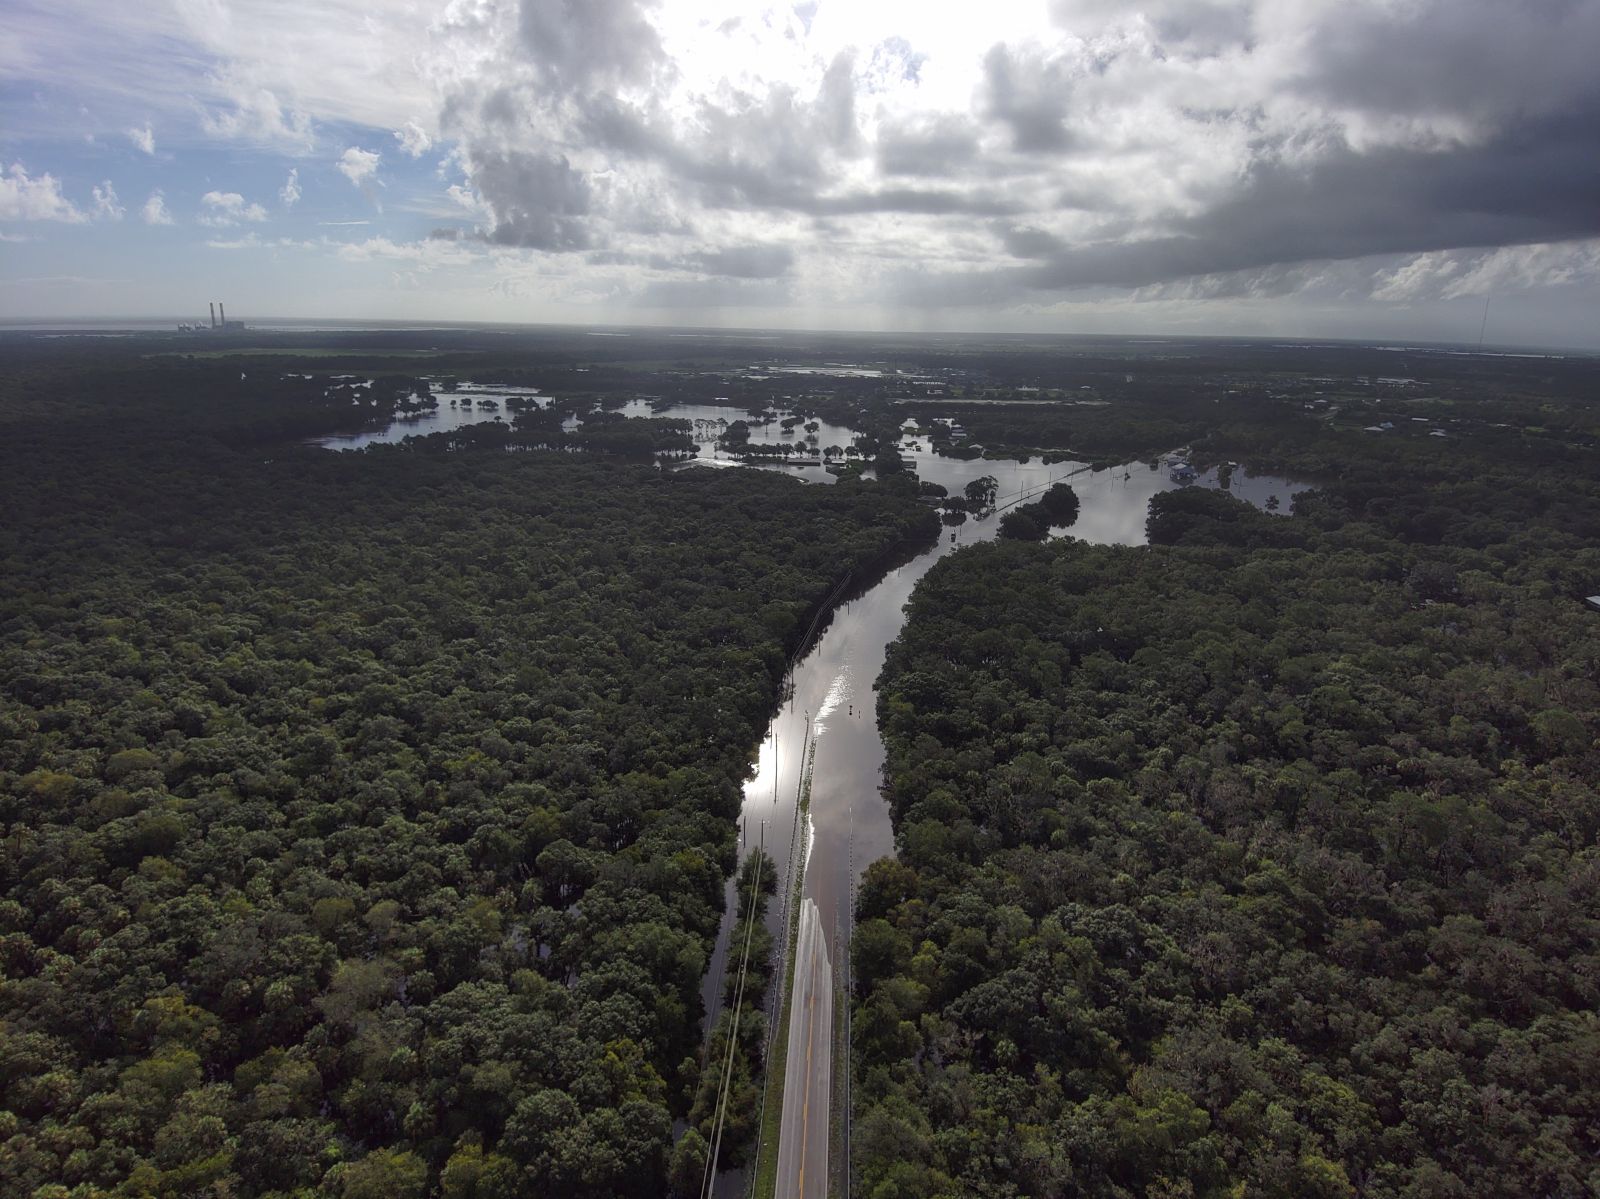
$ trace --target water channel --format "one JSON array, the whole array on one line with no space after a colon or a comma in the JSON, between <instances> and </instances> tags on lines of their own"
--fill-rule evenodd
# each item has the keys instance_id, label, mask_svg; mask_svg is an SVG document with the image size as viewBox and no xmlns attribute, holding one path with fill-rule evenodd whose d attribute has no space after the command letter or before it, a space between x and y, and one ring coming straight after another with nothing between
<instances>
[{"instance_id":1,"label":"water channel","mask_svg":"<svg viewBox=\"0 0 1600 1199\"><path fill-rule=\"evenodd\" d=\"M836 937L848 924L851 889L871 860L894 853L892 830L880 789L884 752L876 724L874 686L889 644L898 634L912 589L936 562L949 553L996 536L999 516L989 515L946 530L934 544L840 604L793 670L784 702L769 727L744 792L741 856L763 842L783 875L791 863L791 839L810 854L804 893L817 903L832 960L841 961ZM1096 470L1080 462L961 459L934 454L924 438L911 437L903 456L920 477L959 495L968 483L985 475L996 478L998 507L1029 499L1056 481L1069 480L1081 502L1074 525L1057 533L1097 544L1142 545L1149 498L1176 486L1164 461L1142 461ZM358 448L502 417L480 403L530 393L530 389L464 384L450 397L459 404L364 432L318 439L317 444L336 449ZM730 421L746 416L741 409L708 404L678 405L658 412L637 398L619 410L628 417L660 415L692 422L697 455L673 466L739 467L740 461L718 450L716 439ZM1306 488L1282 478L1234 470L1228 484L1231 493L1260 507L1288 512L1293 495ZM729 908L703 990L709 1028L718 1010L734 902ZM816 745L809 826L794 838L796 800L808 727ZM777 420L751 426L751 444L793 443L808 436L802 422L786 432ZM814 433L818 447L849 446L857 431L821 421ZM821 484L835 481L821 466L789 466L759 465ZM1190 486L1219 487L1215 469L1200 474ZM782 916L776 903L770 916L776 930Z\"/></svg>"},{"instance_id":2,"label":"water channel","mask_svg":"<svg viewBox=\"0 0 1600 1199\"><path fill-rule=\"evenodd\" d=\"M740 857L763 845L783 879L797 855L804 864L803 896L816 902L829 957L835 964L844 962L854 889L868 863L895 852L888 806L880 791L885 752L875 719L875 684L914 587L942 557L997 535L999 512L944 530L937 541L840 602L792 669L784 700L767 731L744 789ZM1097 470L1082 462L965 460L934 454L922 438L903 455L922 480L940 484L956 495L981 475L995 476L999 509L1033 498L1055 481L1070 481L1080 500L1080 513L1071 528L1056 533L1095 544L1142 545L1149 498L1178 486L1165 461L1139 461ZM628 416L667 416L693 421L699 452L688 465L737 466L714 445L718 433L741 410L709 405L680 405L657 413L637 399L621 410ZM1242 469L1232 471L1228 490L1258 507L1288 514L1293 496L1307 487L1281 477L1251 475ZM729 879L726 911L702 988L708 1032L719 1014L736 902ZM363 435L362 444L390 441L483 418L478 409L456 410L430 428L405 421ZM795 819L805 747L813 741L815 749L808 819L803 827ZM804 425L785 433L776 422L752 426L752 443L805 438ZM819 446L849 445L855 431L825 423L817 432ZM719 1175L717 1196L743 1195L743 1171ZM821 483L835 481L822 467L766 466ZM769 908L768 925L780 936L786 914L781 899ZM1213 468L1186 485L1215 488L1223 485ZM779 985L768 1000L769 1023L775 1022ZM318 443L344 449L350 440L325 438ZM496 395L499 389L479 388L473 397Z\"/></svg>"},{"instance_id":3,"label":"water channel","mask_svg":"<svg viewBox=\"0 0 1600 1199\"><path fill-rule=\"evenodd\" d=\"M904 624L906 605L916 585L944 556L997 535L998 513L944 531L936 544L891 570L872 586L842 602L810 649L795 664L785 698L759 749L753 775L746 783L741 820L741 857L763 844L784 879L796 853L804 864L803 896L816 902L829 957L838 966L847 952L854 889L868 863L894 853L893 829L881 786L885 752L876 721L875 685L889 646ZM1144 545L1148 500L1175 485L1165 464L1138 462L1098 471L1078 462L1024 464L950 459L924 451L906 455L920 476L959 494L969 480L988 473L999 478L1000 504L1031 499L1054 481L1069 480L1080 498L1080 514L1070 529L1059 533L1096 544ZM1285 479L1233 472L1229 490L1257 506L1287 512L1293 495L1306 488ZM730 880L726 913L702 990L708 1031L720 1011L735 901ZM815 743L808 821L798 828L795 816L807 736ZM716 1195L730 1198L744 1194L744 1171L719 1176ZM786 916L781 898L769 908L768 926L780 937ZM767 1007L769 1026L777 1022L780 986L774 985ZM1201 474L1191 486L1218 487L1215 470Z\"/></svg>"}]
</instances>

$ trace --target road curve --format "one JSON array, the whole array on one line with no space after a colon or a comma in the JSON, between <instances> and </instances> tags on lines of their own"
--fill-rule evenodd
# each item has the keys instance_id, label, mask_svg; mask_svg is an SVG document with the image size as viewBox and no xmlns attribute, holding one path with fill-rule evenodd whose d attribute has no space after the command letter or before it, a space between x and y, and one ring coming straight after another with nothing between
<instances>
[{"instance_id":1,"label":"road curve","mask_svg":"<svg viewBox=\"0 0 1600 1199\"><path fill-rule=\"evenodd\" d=\"M797 940L777 1169L776 1199L826 1199L828 1189L829 1105L831 1089L833 977L816 904L807 897L801 907Z\"/></svg>"}]
</instances>

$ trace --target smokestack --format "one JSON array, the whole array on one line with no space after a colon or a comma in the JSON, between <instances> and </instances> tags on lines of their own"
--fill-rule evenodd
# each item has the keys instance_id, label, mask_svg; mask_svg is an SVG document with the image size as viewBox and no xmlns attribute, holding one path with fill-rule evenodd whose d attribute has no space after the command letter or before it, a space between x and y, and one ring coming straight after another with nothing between
<instances>
[{"instance_id":1,"label":"smokestack","mask_svg":"<svg viewBox=\"0 0 1600 1199\"><path fill-rule=\"evenodd\" d=\"M225 308L219 300L218 305L219 316L221 324L221 327L225 332L226 326Z\"/></svg>"},{"instance_id":2,"label":"smokestack","mask_svg":"<svg viewBox=\"0 0 1600 1199\"><path fill-rule=\"evenodd\" d=\"M212 330L216 328L216 316L215 303L211 302L209 306L210 308L210 322Z\"/></svg>"}]
</instances>

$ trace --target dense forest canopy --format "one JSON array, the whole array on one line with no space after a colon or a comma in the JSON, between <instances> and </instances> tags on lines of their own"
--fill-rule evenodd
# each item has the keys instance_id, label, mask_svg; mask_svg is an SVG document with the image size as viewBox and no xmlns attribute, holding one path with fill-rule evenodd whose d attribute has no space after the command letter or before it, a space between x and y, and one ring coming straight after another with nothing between
<instances>
[{"instance_id":1,"label":"dense forest canopy","mask_svg":"<svg viewBox=\"0 0 1600 1199\"><path fill-rule=\"evenodd\" d=\"M697 1102L701 980L732 867L742 779L774 704L785 661L817 605L847 573L938 527L934 514L868 486L814 487L753 470L672 472L591 456L386 448L341 455L264 437L324 430L342 415L281 371L258 382L229 364L80 364L60 357L18 364L0 404L0 1192L21 1195L657 1196L665 1192L673 1123Z\"/></svg>"},{"instance_id":2,"label":"dense forest canopy","mask_svg":"<svg viewBox=\"0 0 1600 1199\"><path fill-rule=\"evenodd\" d=\"M1245 463L1318 483L1285 519L1197 488L1156 497L1144 549L1089 547L1069 540L1079 496L1066 484L1007 509L998 543L954 551L916 591L878 699L899 856L868 869L852 951L855 1193L896 1196L1579 1196L1597 1191L1600 974L1600 618L1581 599L1600 590L1596 364L1344 346L798 335L741 343L703 333L581 339L561 330L0 339L0 1192L39 1196L593 1196L698 1193L717 1090L703 1061L727 1058L733 1098L724 1161L739 1161L754 1124L765 1030L758 1002L703 1029L700 992L733 861L741 785L802 632L834 589L998 498L992 474L956 490L917 480L906 428L963 458L1156 459L1181 445L1199 466ZM674 401L725 405L730 425L825 420L855 431L838 484L812 488L767 472L658 471L649 460L693 445ZM518 390L498 420L345 456L301 444L447 404L467 382ZM735 932L759 947L749 995L767 988L760 880L748 879Z\"/></svg>"},{"instance_id":3,"label":"dense forest canopy","mask_svg":"<svg viewBox=\"0 0 1600 1199\"><path fill-rule=\"evenodd\" d=\"M1363 437L1300 418L1209 440L1221 453L1242 442L1266 460L1319 468L1327 481L1284 521L1215 492L1176 490L1151 502L1148 549L1000 541L943 560L915 594L901 639L892 646L879 694L900 860L874 864L862 889L855 942L856 1166L863 1193L875 1196L1584 1196L1600 1188L1600 850L1600 616L1582 603L1600 581L1600 487L1585 438L1595 416L1564 410L1477 438Z\"/></svg>"}]
</instances>

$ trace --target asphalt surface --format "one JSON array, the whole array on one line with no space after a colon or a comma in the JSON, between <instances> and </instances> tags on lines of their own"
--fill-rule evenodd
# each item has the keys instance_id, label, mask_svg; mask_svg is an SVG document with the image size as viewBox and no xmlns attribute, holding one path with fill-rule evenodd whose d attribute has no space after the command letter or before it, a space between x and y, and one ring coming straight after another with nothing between
<instances>
[{"instance_id":1,"label":"asphalt surface","mask_svg":"<svg viewBox=\"0 0 1600 1199\"><path fill-rule=\"evenodd\" d=\"M802 903L795 954L795 967L778 1157L776 1199L826 1199L828 1188L829 1104L831 1089L831 1055L833 983L831 966L817 907L809 897Z\"/></svg>"}]
</instances>

